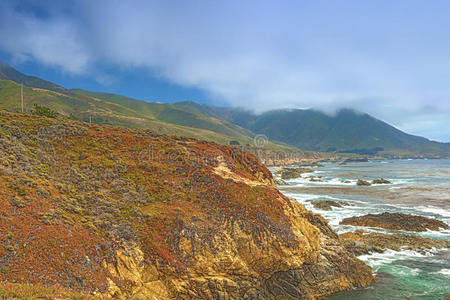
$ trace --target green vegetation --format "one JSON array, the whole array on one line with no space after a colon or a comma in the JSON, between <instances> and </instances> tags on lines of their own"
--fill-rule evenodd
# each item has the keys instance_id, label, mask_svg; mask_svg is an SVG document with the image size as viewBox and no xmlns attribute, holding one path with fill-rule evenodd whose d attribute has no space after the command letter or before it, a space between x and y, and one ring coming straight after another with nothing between
<instances>
[{"instance_id":1,"label":"green vegetation","mask_svg":"<svg viewBox=\"0 0 450 300\"><path fill-rule=\"evenodd\" d=\"M172 104L142 101L114 94L94 92L77 89L68 90L47 81L34 77L25 75L4 64L0 64L0 107L13 111L20 111L20 82L24 84L25 107L28 112L36 105L44 106L63 116L83 121L91 121L95 123L135 128L149 129L157 133L195 138L227 145L232 141L234 145L254 145L253 137L257 134L264 134L269 138L269 142L264 148L269 150L286 151L306 150L337 153L341 155L367 155L408 156L422 154L429 156L450 156L450 144L434 142L421 137L409 135L367 114L363 114L350 110L342 110L332 116L313 110L276 110L257 115L241 109L216 107L189 101Z\"/></svg>"},{"instance_id":2,"label":"green vegetation","mask_svg":"<svg viewBox=\"0 0 450 300\"><path fill-rule=\"evenodd\" d=\"M43 118L37 115L17 113L0 110L0 130L10 130L14 135L0 135L0 209L2 216L0 223L0 282L29 283L34 286L23 286L10 290L0 290L0 294L24 299L38 297L47 291L39 286L62 286L67 289L89 293L106 291L111 281L126 293L133 284L110 273L110 269L104 267L104 263L117 264L115 250L126 244L139 245L143 252L146 265L162 265L179 274L186 271L192 256L180 252L179 240L182 235L194 236L207 246L213 238L224 231L225 226L239 225L241 230L254 238L254 243L260 243L268 237L275 238L286 247L296 246L285 207L289 201L271 184L247 185L238 179L268 183L272 178L271 173L257 162L255 157L236 148L185 138L158 135L148 131L92 124L61 118ZM238 180L232 180L215 172L220 160Z\"/></svg>"},{"instance_id":3,"label":"green vegetation","mask_svg":"<svg viewBox=\"0 0 450 300\"><path fill-rule=\"evenodd\" d=\"M32 113L39 116L43 116L53 118L55 118L57 115L54 111L47 107L36 104L34 104L34 110Z\"/></svg>"},{"instance_id":4,"label":"green vegetation","mask_svg":"<svg viewBox=\"0 0 450 300\"><path fill-rule=\"evenodd\" d=\"M185 107L193 107L207 115L236 124L253 132L267 135L270 140L281 142L305 150L329 152L335 152L340 154L367 155L376 155L405 156L419 154L442 156L450 156L450 144L434 142L424 138L407 134L367 114L357 112L347 109L341 110L333 116L314 110L303 110L299 109L270 111L259 115L240 109L215 107L191 102L181 102L176 104Z\"/></svg>"},{"instance_id":5,"label":"green vegetation","mask_svg":"<svg viewBox=\"0 0 450 300\"><path fill-rule=\"evenodd\" d=\"M253 138L254 134L250 131L234 124L204 114L195 108L179 106L179 105L142 101L118 95L87 91L78 89L68 90L54 84L38 78L25 75L5 64L0 63L0 107L12 111L20 111L20 83L24 84L25 111L32 111L35 105L43 106L63 116L81 121L132 128L148 129L161 134L191 137L207 141L212 141L226 145L232 140L236 140L242 145L253 145ZM270 142L266 145L266 149L277 150L294 150L294 147Z\"/></svg>"}]
</instances>

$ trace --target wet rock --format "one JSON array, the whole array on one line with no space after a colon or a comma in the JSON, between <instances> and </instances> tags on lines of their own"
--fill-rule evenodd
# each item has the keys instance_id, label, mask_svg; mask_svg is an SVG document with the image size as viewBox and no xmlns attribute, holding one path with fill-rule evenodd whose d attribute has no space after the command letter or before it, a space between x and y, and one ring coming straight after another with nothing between
<instances>
[{"instance_id":1,"label":"wet rock","mask_svg":"<svg viewBox=\"0 0 450 300\"><path fill-rule=\"evenodd\" d=\"M441 229L449 229L448 225L441 221L420 216L397 213L390 213L386 212L381 214L372 214L356 217L345 218L339 223L342 225L365 226L370 227L377 227L386 229L397 230L414 231L421 232L429 230L433 230L437 231Z\"/></svg>"},{"instance_id":2,"label":"wet rock","mask_svg":"<svg viewBox=\"0 0 450 300\"><path fill-rule=\"evenodd\" d=\"M287 183L282 179L278 178L274 178L274 183L277 185L286 185Z\"/></svg>"},{"instance_id":3,"label":"wet rock","mask_svg":"<svg viewBox=\"0 0 450 300\"><path fill-rule=\"evenodd\" d=\"M376 179L372 181L372 184L391 184L393 183L387 180L382 178L379 179Z\"/></svg>"},{"instance_id":4,"label":"wet rock","mask_svg":"<svg viewBox=\"0 0 450 300\"><path fill-rule=\"evenodd\" d=\"M369 186L372 184L369 182L364 180L358 179L357 184L359 186Z\"/></svg>"},{"instance_id":5,"label":"wet rock","mask_svg":"<svg viewBox=\"0 0 450 300\"><path fill-rule=\"evenodd\" d=\"M310 182L321 182L321 181L320 177L312 176L310 176L309 179Z\"/></svg>"},{"instance_id":6,"label":"wet rock","mask_svg":"<svg viewBox=\"0 0 450 300\"><path fill-rule=\"evenodd\" d=\"M358 231L340 234L339 237L346 248L349 251L355 255L361 255L373 252L382 252L388 249L399 251L403 249L411 250L421 252L434 248L436 249L449 248L450 246L450 241L422 237L417 235L403 234L388 234L371 232L371 233L361 230L356 230Z\"/></svg>"},{"instance_id":7,"label":"wet rock","mask_svg":"<svg viewBox=\"0 0 450 300\"><path fill-rule=\"evenodd\" d=\"M345 159L342 163L342 164L356 162L367 162L369 161L368 158L347 158L349 159Z\"/></svg>"},{"instance_id":8,"label":"wet rock","mask_svg":"<svg viewBox=\"0 0 450 300\"><path fill-rule=\"evenodd\" d=\"M350 204L346 202L327 200L314 200L309 202L314 206L314 208L328 211L332 210L332 207L338 207L347 206Z\"/></svg>"},{"instance_id":9,"label":"wet rock","mask_svg":"<svg viewBox=\"0 0 450 300\"><path fill-rule=\"evenodd\" d=\"M310 173L314 171L310 168L305 168L301 167L295 168L289 168L283 167L276 171L277 174L280 174L282 179L285 180L292 179L296 178L301 177L301 174L306 173Z\"/></svg>"}]
</instances>

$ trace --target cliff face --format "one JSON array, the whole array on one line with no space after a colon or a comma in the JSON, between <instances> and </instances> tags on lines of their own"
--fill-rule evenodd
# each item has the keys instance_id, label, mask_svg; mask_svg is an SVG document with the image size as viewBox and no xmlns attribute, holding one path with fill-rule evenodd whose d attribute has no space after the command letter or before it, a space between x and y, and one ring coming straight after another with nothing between
<instances>
[{"instance_id":1,"label":"cliff face","mask_svg":"<svg viewBox=\"0 0 450 300\"><path fill-rule=\"evenodd\" d=\"M259 161L266 166L285 166L300 163L316 162L320 160L327 159L335 159L338 157L334 154L321 152L305 151L300 150L296 151L277 151L266 149L260 149L252 147L243 147L243 150L252 154L256 156Z\"/></svg>"},{"instance_id":2,"label":"cliff face","mask_svg":"<svg viewBox=\"0 0 450 300\"><path fill-rule=\"evenodd\" d=\"M282 299L314 298L359 286L366 286L373 280L371 270L341 246L337 236L320 216L312 214L297 203L288 199L276 189L269 171L258 163L254 156L223 146L190 139L161 136L149 132L98 126L64 120L43 118L0 111L0 201L1 209L0 278L2 282L28 282L39 285L56 285L69 289L124 298L134 296L149 299Z\"/></svg>"}]
</instances>

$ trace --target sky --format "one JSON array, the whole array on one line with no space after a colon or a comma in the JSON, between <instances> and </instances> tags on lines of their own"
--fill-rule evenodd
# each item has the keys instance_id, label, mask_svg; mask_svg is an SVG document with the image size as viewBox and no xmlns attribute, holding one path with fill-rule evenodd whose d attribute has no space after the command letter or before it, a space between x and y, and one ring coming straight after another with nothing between
<instances>
[{"instance_id":1,"label":"sky","mask_svg":"<svg viewBox=\"0 0 450 300\"><path fill-rule=\"evenodd\" d=\"M341 108L351 108L368 113L407 132L450 143L450 2L445 0L378 0L370 1L352 0L328 1L316 0L268 1L264 0L190 1L173 0L149 1L88 0L66 1L29 0L23 1L1 0L0 5L0 58L22 72L49 80L68 88L79 88L116 93L145 100L170 102L188 100L204 103L250 108L258 112L281 108L315 108L331 114Z\"/></svg>"}]
</instances>

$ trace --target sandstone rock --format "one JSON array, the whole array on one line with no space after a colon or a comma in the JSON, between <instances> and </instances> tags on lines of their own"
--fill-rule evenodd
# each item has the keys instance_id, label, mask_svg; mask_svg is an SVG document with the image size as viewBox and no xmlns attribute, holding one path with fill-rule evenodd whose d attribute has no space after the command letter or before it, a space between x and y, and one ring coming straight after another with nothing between
<instances>
[{"instance_id":1,"label":"sandstone rock","mask_svg":"<svg viewBox=\"0 0 450 300\"><path fill-rule=\"evenodd\" d=\"M448 225L441 221L420 216L410 215L398 213L390 213L386 212L381 214L372 214L356 217L345 218L339 223L342 225L365 226L372 227L376 227L395 230L416 231L420 232L430 230L450 229Z\"/></svg>"}]
</instances>

